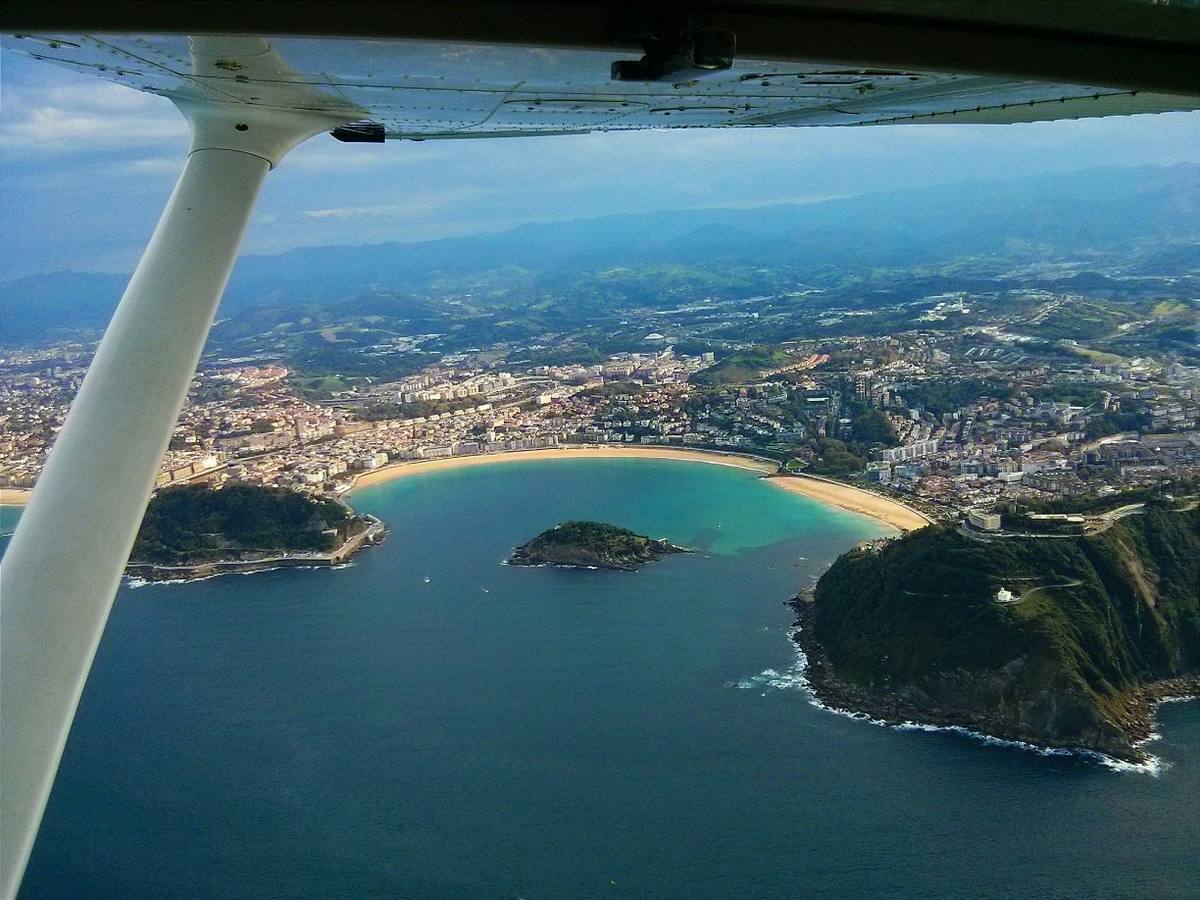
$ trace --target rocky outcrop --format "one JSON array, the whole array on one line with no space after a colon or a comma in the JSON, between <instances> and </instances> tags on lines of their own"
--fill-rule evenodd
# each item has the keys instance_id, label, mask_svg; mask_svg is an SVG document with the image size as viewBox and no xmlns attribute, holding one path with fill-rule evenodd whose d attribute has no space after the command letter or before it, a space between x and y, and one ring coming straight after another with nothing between
<instances>
[{"instance_id":1,"label":"rocky outcrop","mask_svg":"<svg viewBox=\"0 0 1200 900\"><path fill-rule=\"evenodd\" d=\"M515 549L508 565L529 566L550 565L568 567L614 569L632 571L649 562L670 554L690 552L665 540L652 539L623 528L598 522L572 521L555 526Z\"/></svg>"}]
</instances>

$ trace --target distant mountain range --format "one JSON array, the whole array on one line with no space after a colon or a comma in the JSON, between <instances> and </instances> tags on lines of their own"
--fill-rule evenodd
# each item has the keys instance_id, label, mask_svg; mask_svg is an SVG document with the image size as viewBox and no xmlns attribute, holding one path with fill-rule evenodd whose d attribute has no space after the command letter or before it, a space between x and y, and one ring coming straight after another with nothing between
<instances>
[{"instance_id":1,"label":"distant mountain range","mask_svg":"<svg viewBox=\"0 0 1200 900\"><path fill-rule=\"evenodd\" d=\"M979 254L1032 262L1088 250L1122 249L1133 243L1159 240L1173 244L1161 253L1163 265L1194 267L1195 249L1185 244L1200 242L1200 165L1183 164L1170 167L1102 168L1070 173L963 182L918 190L900 190L808 204L738 209L675 210L522 226L503 233L423 242L301 248L275 256L244 256L238 261L220 315L232 316L261 303L339 301L379 288L402 292L426 290L432 284L466 284L472 277L508 268L537 273L674 263L698 266L736 263L846 271L941 262ZM0 342L13 343L42 339L64 330L100 328L109 318L129 276L65 271L0 282Z\"/></svg>"}]
</instances>

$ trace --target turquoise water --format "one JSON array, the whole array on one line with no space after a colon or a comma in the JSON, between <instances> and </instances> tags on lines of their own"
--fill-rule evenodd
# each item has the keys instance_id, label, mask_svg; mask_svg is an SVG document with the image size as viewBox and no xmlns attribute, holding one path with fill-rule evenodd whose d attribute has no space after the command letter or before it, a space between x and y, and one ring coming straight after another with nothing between
<instances>
[{"instance_id":1,"label":"turquoise water","mask_svg":"<svg viewBox=\"0 0 1200 900\"><path fill-rule=\"evenodd\" d=\"M794 685L785 600L857 541L883 532L879 524L788 494L741 471L697 464L640 460L573 460L455 470L408 478L360 491L353 503L392 525L390 540L339 571L283 571L121 591L81 706L25 884L24 896L544 898L583 897L1195 897L1200 870L1200 703L1166 705L1155 751L1168 765L1161 776L1111 772L1094 763L989 746L965 737L878 729L815 709ZM670 557L634 573L502 567L511 546L566 518L597 518L700 548L701 553Z\"/></svg>"},{"instance_id":2,"label":"turquoise water","mask_svg":"<svg viewBox=\"0 0 1200 900\"><path fill-rule=\"evenodd\" d=\"M15 527L16 522L19 521L21 507L4 506L0 505L0 550L7 545L7 541Z\"/></svg>"}]
</instances>

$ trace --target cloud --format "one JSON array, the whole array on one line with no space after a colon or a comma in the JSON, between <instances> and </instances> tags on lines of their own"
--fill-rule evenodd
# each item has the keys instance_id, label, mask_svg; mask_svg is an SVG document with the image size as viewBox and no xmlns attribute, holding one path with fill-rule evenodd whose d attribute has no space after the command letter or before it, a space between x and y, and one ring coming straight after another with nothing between
<instances>
[{"instance_id":1,"label":"cloud","mask_svg":"<svg viewBox=\"0 0 1200 900\"><path fill-rule=\"evenodd\" d=\"M135 174L151 174L158 175L162 174L177 175L181 172L185 161L182 155L178 157L151 157L132 160L121 164L121 170Z\"/></svg>"},{"instance_id":2,"label":"cloud","mask_svg":"<svg viewBox=\"0 0 1200 900\"><path fill-rule=\"evenodd\" d=\"M424 219L438 213L447 212L455 214L485 199L491 192L484 189L474 188L450 188L445 190L408 193L403 199L396 202L366 204L350 206L308 209L299 211L303 218L317 220L396 219Z\"/></svg>"},{"instance_id":3,"label":"cloud","mask_svg":"<svg viewBox=\"0 0 1200 900\"><path fill-rule=\"evenodd\" d=\"M347 220L367 218L400 218L409 217L415 214L426 215L439 209L441 205L430 200L423 203L416 202L307 210L301 212L302 216L310 219Z\"/></svg>"},{"instance_id":4,"label":"cloud","mask_svg":"<svg viewBox=\"0 0 1200 900\"><path fill-rule=\"evenodd\" d=\"M706 206L746 207L783 202L799 202L1025 172L1051 172L1105 165L1167 164L1200 158L1200 112L1021 126L921 126L861 129L812 128L649 131L500 140L398 142L381 145L342 144L322 135L297 147L267 180L246 246L247 252L279 252L302 246L411 240L503 230L521 223ZM138 257L182 166L188 142L187 123L168 100L7 51L0 53L0 175L5 202L0 204L0 251L5 277L60 268L109 268Z\"/></svg>"},{"instance_id":5,"label":"cloud","mask_svg":"<svg viewBox=\"0 0 1200 900\"><path fill-rule=\"evenodd\" d=\"M186 139L188 127L185 119L167 100L116 84L97 82L69 88L62 85L21 85L6 87L0 114L0 149L88 153L94 151L144 147L149 144Z\"/></svg>"},{"instance_id":6,"label":"cloud","mask_svg":"<svg viewBox=\"0 0 1200 900\"><path fill-rule=\"evenodd\" d=\"M409 167L438 160L443 155L435 149L417 146L410 142L366 145L345 144L326 136L319 136L302 144L289 153L283 165L290 171L321 172L344 172L403 166Z\"/></svg>"},{"instance_id":7,"label":"cloud","mask_svg":"<svg viewBox=\"0 0 1200 900\"><path fill-rule=\"evenodd\" d=\"M385 205L370 207L352 207L305 210L301 212L301 216L312 219L348 219L365 217L390 216L400 215L408 211L404 205Z\"/></svg>"}]
</instances>

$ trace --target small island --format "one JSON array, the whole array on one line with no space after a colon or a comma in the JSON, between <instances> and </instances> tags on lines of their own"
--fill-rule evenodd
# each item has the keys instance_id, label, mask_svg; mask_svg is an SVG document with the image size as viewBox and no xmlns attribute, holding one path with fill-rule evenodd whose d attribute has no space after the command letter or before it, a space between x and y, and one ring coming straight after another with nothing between
<instances>
[{"instance_id":1,"label":"small island","mask_svg":"<svg viewBox=\"0 0 1200 900\"><path fill-rule=\"evenodd\" d=\"M243 572L290 566L330 566L340 564L357 551L382 539L387 529L377 518L359 515L339 501L286 489L236 483L217 488L204 485L189 485L162 490L151 499L127 566L128 575L152 581L191 579L231 572Z\"/></svg>"},{"instance_id":2,"label":"small island","mask_svg":"<svg viewBox=\"0 0 1200 900\"><path fill-rule=\"evenodd\" d=\"M555 526L515 549L511 558L507 561L509 565L524 566L552 565L565 567L598 568L634 571L646 563L670 554L692 552L686 548L675 545L665 540L656 540L613 525L590 521L569 521Z\"/></svg>"}]
</instances>

